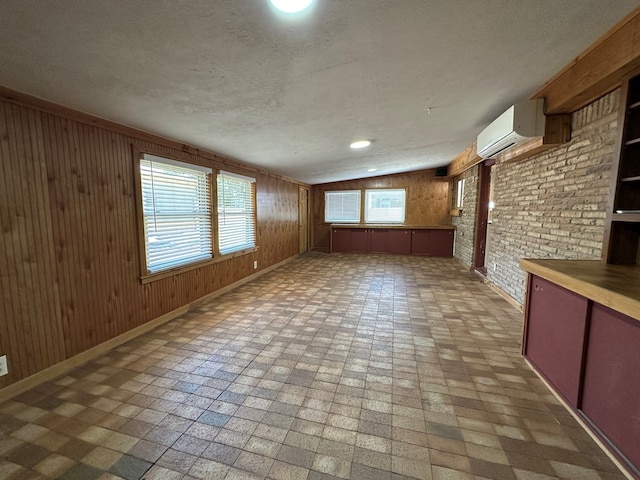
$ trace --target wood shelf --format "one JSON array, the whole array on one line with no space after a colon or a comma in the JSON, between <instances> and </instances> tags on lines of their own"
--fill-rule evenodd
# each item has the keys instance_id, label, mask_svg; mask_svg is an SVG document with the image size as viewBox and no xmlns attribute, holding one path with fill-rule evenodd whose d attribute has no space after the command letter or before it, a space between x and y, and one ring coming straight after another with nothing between
<instances>
[{"instance_id":1,"label":"wood shelf","mask_svg":"<svg viewBox=\"0 0 640 480\"><path fill-rule=\"evenodd\" d=\"M631 176L629 177L622 178L621 177L620 182L636 182L640 181L640 176Z\"/></svg>"},{"instance_id":2,"label":"wood shelf","mask_svg":"<svg viewBox=\"0 0 640 480\"><path fill-rule=\"evenodd\" d=\"M639 214L633 213L614 213L612 216L612 221L617 222L640 222L640 212Z\"/></svg>"},{"instance_id":3,"label":"wood shelf","mask_svg":"<svg viewBox=\"0 0 640 480\"><path fill-rule=\"evenodd\" d=\"M640 177L638 169L638 149L640 145L640 70L637 70L623 81L618 123L618 138L616 144L616 153L611 176L611 192L608 209L609 213L607 217L603 250L606 261L611 264L640 265Z\"/></svg>"}]
</instances>

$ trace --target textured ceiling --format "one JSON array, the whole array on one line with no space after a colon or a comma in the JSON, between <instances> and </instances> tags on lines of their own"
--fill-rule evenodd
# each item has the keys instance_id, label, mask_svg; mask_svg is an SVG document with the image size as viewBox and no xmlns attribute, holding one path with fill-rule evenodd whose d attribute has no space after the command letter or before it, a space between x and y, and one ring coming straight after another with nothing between
<instances>
[{"instance_id":1,"label":"textured ceiling","mask_svg":"<svg viewBox=\"0 0 640 480\"><path fill-rule=\"evenodd\" d=\"M512 103L523 100L637 6L636 0L316 0L309 12L297 17L276 13L266 0L147 0L125 1L69 0L1 0L0 21L0 84L70 107L215 152L313 184L442 166L474 141L477 134ZM349 142L363 138L372 140L372 145L363 151L350 151Z\"/></svg>"}]
</instances>

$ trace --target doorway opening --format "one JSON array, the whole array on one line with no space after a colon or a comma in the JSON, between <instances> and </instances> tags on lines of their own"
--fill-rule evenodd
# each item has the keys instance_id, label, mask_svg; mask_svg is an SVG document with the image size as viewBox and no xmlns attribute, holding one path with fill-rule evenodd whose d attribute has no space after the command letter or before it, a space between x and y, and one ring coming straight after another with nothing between
<instances>
[{"instance_id":1,"label":"doorway opening","mask_svg":"<svg viewBox=\"0 0 640 480\"><path fill-rule=\"evenodd\" d=\"M485 264L486 254L490 240L490 236L491 232L490 228L492 220L491 217L491 212L493 204L493 190L492 171L496 162L495 159L489 159L479 166L479 182L478 203L476 225L475 244L473 266L476 271L485 276L487 275L487 268Z\"/></svg>"}]
</instances>

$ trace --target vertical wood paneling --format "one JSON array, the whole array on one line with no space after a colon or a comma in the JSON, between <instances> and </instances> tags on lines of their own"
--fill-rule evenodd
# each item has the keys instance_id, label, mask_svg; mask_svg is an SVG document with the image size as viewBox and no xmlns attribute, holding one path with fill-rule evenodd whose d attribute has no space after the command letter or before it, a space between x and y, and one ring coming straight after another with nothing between
<instances>
[{"instance_id":1,"label":"vertical wood paneling","mask_svg":"<svg viewBox=\"0 0 640 480\"><path fill-rule=\"evenodd\" d=\"M239 165L233 169L256 178L258 252L238 257L142 285L138 277L140 273L132 143L173 157L218 169L230 169L230 164L223 158L220 164L212 154L206 157L151 142L146 134L136 137L4 101L0 101L0 266L0 353L8 356L11 375L0 378L0 389L215 291L254 273L253 261L258 260L261 269L298 254L298 184L284 179L243 170Z\"/></svg>"},{"instance_id":2,"label":"vertical wood paneling","mask_svg":"<svg viewBox=\"0 0 640 480\"><path fill-rule=\"evenodd\" d=\"M51 208L48 196L46 165L42 140L41 117L35 112L25 108L2 103L0 113L0 170L3 176L0 181L2 209L1 225L2 249L0 264L0 287L2 291L3 307L0 322L0 351L8 357L10 375L0 378L0 388L64 359L64 348L59 307L53 247L51 233Z\"/></svg>"},{"instance_id":3,"label":"vertical wood paneling","mask_svg":"<svg viewBox=\"0 0 640 480\"><path fill-rule=\"evenodd\" d=\"M313 239L313 248L328 250L330 226L324 222L324 192L334 190L362 190L364 200L364 190L380 188L406 188L406 212L405 225L447 225L451 223L449 213L450 209L449 200L450 182L445 180L435 177L435 169L424 171L361 179L356 180L314 185L311 192L312 203Z\"/></svg>"}]
</instances>

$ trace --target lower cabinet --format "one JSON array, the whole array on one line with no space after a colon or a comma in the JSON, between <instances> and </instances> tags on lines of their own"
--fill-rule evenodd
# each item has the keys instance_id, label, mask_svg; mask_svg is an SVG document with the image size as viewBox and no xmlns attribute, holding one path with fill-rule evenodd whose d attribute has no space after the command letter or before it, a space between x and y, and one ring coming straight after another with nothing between
<instances>
[{"instance_id":1,"label":"lower cabinet","mask_svg":"<svg viewBox=\"0 0 640 480\"><path fill-rule=\"evenodd\" d=\"M523 343L523 353L533 366L586 422L618 458L629 467L630 471L640 472L640 321L634 319L530 273L529 280Z\"/></svg>"},{"instance_id":2,"label":"lower cabinet","mask_svg":"<svg viewBox=\"0 0 640 480\"><path fill-rule=\"evenodd\" d=\"M529 317L536 320L526 323L526 341L523 346L525 355L538 369L564 398L574 407L578 406L581 366L585 339L588 304L587 299L561 287L536 276L531 276L529 286Z\"/></svg>"},{"instance_id":3,"label":"lower cabinet","mask_svg":"<svg viewBox=\"0 0 640 480\"><path fill-rule=\"evenodd\" d=\"M372 253L384 253L409 255L411 252L411 231L407 229L370 229L370 247L369 251Z\"/></svg>"},{"instance_id":4,"label":"lower cabinet","mask_svg":"<svg viewBox=\"0 0 640 480\"><path fill-rule=\"evenodd\" d=\"M341 228L331 228L331 252L360 252L383 253L411 255L453 256L454 229L420 229L386 228Z\"/></svg>"},{"instance_id":5,"label":"lower cabinet","mask_svg":"<svg viewBox=\"0 0 640 480\"><path fill-rule=\"evenodd\" d=\"M411 253L415 255L444 256L453 256L454 231L450 229L435 229L433 230L421 229L412 230L412 244Z\"/></svg>"},{"instance_id":6,"label":"lower cabinet","mask_svg":"<svg viewBox=\"0 0 640 480\"><path fill-rule=\"evenodd\" d=\"M594 303L590 319L590 331L586 353L585 370L581 410L633 465L640 468L640 322L601 305Z\"/></svg>"}]
</instances>

